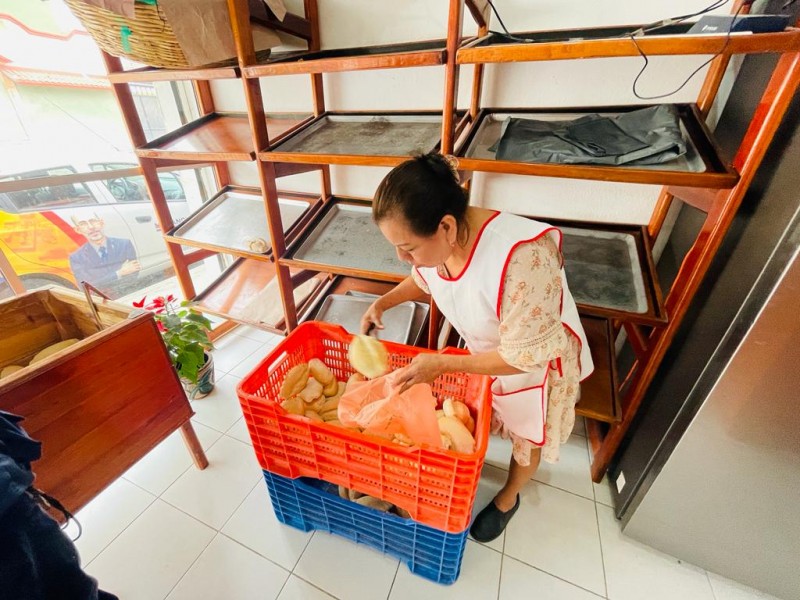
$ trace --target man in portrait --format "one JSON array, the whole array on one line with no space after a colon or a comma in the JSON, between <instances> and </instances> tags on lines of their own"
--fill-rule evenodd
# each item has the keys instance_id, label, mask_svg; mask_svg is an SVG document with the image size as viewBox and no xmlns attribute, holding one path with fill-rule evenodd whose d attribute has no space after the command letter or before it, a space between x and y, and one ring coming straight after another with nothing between
<instances>
[{"instance_id":1,"label":"man in portrait","mask_svg":"<svg viewBox=\"0 0 800 600\"><path fill-rule=\"evenodd\" d=\"M120 280L136 277L141 268L132 242L128 239L105 236L104 221L94 213L89 216L71 216L75 231L86 238L87 242L70 255L69 260L72 271L78 283L85 281L101 290L112 288Z\"/></svg>"}]
</instances>

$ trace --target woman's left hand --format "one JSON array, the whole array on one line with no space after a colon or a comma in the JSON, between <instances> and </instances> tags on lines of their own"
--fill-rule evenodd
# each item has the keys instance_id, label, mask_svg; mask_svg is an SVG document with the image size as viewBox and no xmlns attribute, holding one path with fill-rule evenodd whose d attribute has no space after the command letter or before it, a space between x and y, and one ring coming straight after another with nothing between
<instances>
[{"instance_id":1,"label":"woman's left hand","mask_svg":"<svg viewBox=\"0 0 800 600\"><path fill-rule=\"evenodd\" d=\"M446 366L446 357L439 354L420 354L415 357L408 366L396 370L393 374L395 385L399 387L401 393L413 385L420 383L431 383L438 377L447 371Z\"/></svg>"}]
</instances>

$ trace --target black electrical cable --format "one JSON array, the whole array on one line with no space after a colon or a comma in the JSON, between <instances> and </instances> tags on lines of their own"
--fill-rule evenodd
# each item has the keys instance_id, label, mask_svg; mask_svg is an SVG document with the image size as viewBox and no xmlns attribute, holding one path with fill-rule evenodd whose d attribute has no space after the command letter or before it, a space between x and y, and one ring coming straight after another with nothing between
<instances>
[{"instance_id":1,"label":"black electrical cable","mask_svg":"<svg viewBox=\"0 0 800 600\"><path fill-rule=\"evenodd\" d=\"M713 61L724 53L729 44L732 30L736 21L745 5L750 3L744 2L738 8L733 16L722 47L718 52L691 72L681 85L668 93L651 96L644 96L638 93L637 88L637 84L649 65L649 59L639 45L633 32L629 37L634 44L638 52L644 61L642 67L632 83L632 92L636 98L643 100L652 100L665 98L675 94L685 87L694 76Z\"/></svg>"},{"instance_id":2,"label":"black electrical cable","mask_svg":"<svg viewBox=\"0 0 800 600\"><path fill-rule=\"evenodd\" d=\"M493 31L495 30L489 30L489 33L503 37L510 40L522 43L532 43L533 40L518 37L510 33L503 21L497 9L491 0L486 0L496 17L504 32Z\"/></svg>"},{"instance_id":3,"label":"black electrical cable","mask_svg":"<svg viewBox=\"0 0 800 600\"><path fill-rule=\"evenodd\" d=\"M487 0L490 7L497 18L499 22L505 33L505 34L510 35L509 31L505 25L497 9L491 0Z\"/></svg>"},{"instance_id":4,"label":"black electrical cable","mask_svg":"<svg viewBox=\"0 0 800 600\"><path fill-rule=\"evenodd\" d=\"M678 92L685 87L694 76L714 60L724 53L729 45L732 29L743 8L752 4L756 0L745 0L740 4L733 17L722 47L717 53L694 70L684 81L681 85L669 93L652 96L643 96L637 92L637 84L649 65L649 59L637 42L636 37L672 25L680 23L688 19L706 14L727 4L730 0L716 0L701 10L647 24L631 32L626 33L621 36L630 38L644 62L642 67L632 83L632 92L636 98L643 100L652 100L665 98ZM521 38L510 33L492 0L486 0L501 25L503 32L489 30L489 32L507 39L521 43L536 43L536 40ZM790 5L797 0L788 0L786 6Z\"/></svg>"}]
</instances>

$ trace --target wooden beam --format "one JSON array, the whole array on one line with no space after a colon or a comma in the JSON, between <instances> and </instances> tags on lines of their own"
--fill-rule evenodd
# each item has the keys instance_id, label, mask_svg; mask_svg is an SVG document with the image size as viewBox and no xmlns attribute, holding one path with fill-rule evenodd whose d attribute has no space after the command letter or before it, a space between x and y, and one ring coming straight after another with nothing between
<instances>
[{"instance_id":1,"label":"wooden beam","mask_svg":"<svg viewBox=\"0 0 800 600\"><path fill-rule=\"evenodd\" d=\"M241 324L232 320L226 320L221 323L212 329L208 336L212 343L216 341L228 333L232 331L238 327Z\"/></svg>"},{"instance_id":2,"label":"wooden beam","mask_svg":"<svg viewBox=\"0 0 800 600\"><path fill-rule=\"evenodd\" d=\"M274 164L258 160L257 165L260 184L264 200L271 247L275 257L282 257L286 252L286 243L279 209L275 167ZM269 148L270 142L267 129L262 96L259 79L242 78L252 136L253 146L256 151ZM249 11L246 2L242 0L227 0L231 17L235 42L240 64L243 68L256 63L256 56L248 20ZM286 320L286 328L290 331L297 326L297 312L289 269L276 261L275 266L280 294ZM312 41L309 28L306 39Z\"/></svg>"},{"instance_id":3,"label":"wooden beam","mask_svg":"<svg viewBox=\"0 0 800 600\"><path fill-rule=\"evenodd\" d=\"M648 224L648 233L651 240L656 240L662 228L674 197L668 192L668 188L664 187L660 193Z\"/></svg>"},{"instance_id":4,"label":"wooden beam","mask_svg":"<svg viewBox=\"0 0 800 600\"><path fill-rule=\"evenodd\" d=\"M206 249L198 249L184 254L185 261L187 265L191 265L211 257L218 255L218 252L212 250Z\"/></svg>"},{"instance_id":5,"label":"wooden beam","mask_svg":"<svg viewBox=\"0 0 800 600\"><path fill-rule=\"evenodd\" d=\"M159 228L162 233L169 231L175 225L172 217L152 159L140 158L146 188L151 199ZM176 273L181 290L185 299L192 299L196 294L188 267L188 263L184 254L182 247L174 244L166 244L166 248Z\"/></svg>"},{"instance_id":6,"label":"wooden beam","mask_svg":"<svg viewBox=\"0 0 800 600\"><path fill-rule=\"evenodd\" d=\"M476 63L473 72L473 78L469 114L473 123L474 123L478 112L480 110L482 91L484 68L484 64L480 63ZM484 36L488 33L488 28L485 24L484 26L479 27L478 36L479 38Z\"/></svg>"},{"instance_id":7,"label":"wooden beam","mask_svg":"<svg viewBox=\"0 0 800 600\"><path fill-rule=\"evenodd\" d=\"M468 8L472 16L479 28L488 28L490 17L490 6L488 0L465 0Z\"/></svg>"},{"instance_id":8,"label":"wooden beam","mask_svg":"<svg viewBox=\"0 0 800 600\"><path fill-rule=\"evenodd\" d=\"M312 39L311 27L308 20L292 13L287 13L283 21L278 20L275 16L269 13L266 19L256 18L252 18L253 22L275 30L299 37L308 41Z\"/></svg>"},{"instance_id":9,"label":"wooden beam","mask_svg":"<svg viewBox=\"0 0 800 600\"><path fill-rule=\"evenodd\" d=\"M628 340L634 350L638 360L642 360L647 354L647 338L636 323L626 322L623 325L628 337Z\"/></svg>"},{"instance_id":10,"label":"wooden beam","mask_svg":"<svg viewBox=\"0 0 800 600\"><path fill-rule=\"evenodd\" d=\"M193 86L197 97L201 115L211 114L215 111L213 96L211 91L210 82L206 80L198 80L193 82Z\"/></svg>"},{"instance_id":11,"label":"wooden beam","mask_svg":"<svg viewBox=\"0 0 800 600\"><path fill-rule=\"evenodd\" d=\"M15 295L22 295L27 291L23 283L16 272L11 265L1 246L0 249L0 274L2 274L9 286Z\"/></svg>"},{"instance_id":12,"label":"wooden beam","mask_svg":"<svg viewBox=\"0 0 800 600\"><path fill-rule=\"evenodd\" d=\"M703 212L708 213L715 202L717 197L720 193L719 190L704 188L695 188L676 186L669 186L664 190L671 196L678 198L687 204ZM727 192L723 191L724 196Z\"/></svg>"},{"instance_id":13,"label":"wooden beam","mask_svg":"<svg viewBox=\"0 0 800 600\"><path fill-rule=\"evenodd\" d=\"M133 148L137 148L145 144L147 141L129 86L125 83L111 83L115 96L120 108L121 114L126 125L126 130L130 139ZM100 52L109 73L115 73L123 71L119 57L112 56L104 51Z\"/></svg>"},{"instance_id":14,"label":"wooden beam","mask_svg":"<svg viewBox=\"0 0 800 600\"><path fill-rule=\"evenodd\" d=\"M448 18L448 33L446 43L446 56L445 79L441 143L440 150L442 154L452 154L455 139L455 116L457 107L458 91L459 68L456 62L456 55L460 41L463 22L463 14L462 5L465 0L450 0Z\"/></svg>"}]
</instances>

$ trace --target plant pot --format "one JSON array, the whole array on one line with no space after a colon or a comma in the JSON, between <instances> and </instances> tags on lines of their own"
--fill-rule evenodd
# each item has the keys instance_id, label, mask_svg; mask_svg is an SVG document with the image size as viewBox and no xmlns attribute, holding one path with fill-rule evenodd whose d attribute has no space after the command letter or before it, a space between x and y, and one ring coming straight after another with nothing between
<instances>
[{"instance_id":1,"label":"plant pot","mask_svg":"<svg viewBox=\"0 0 800 600\"><path fill-rule=\"evenodd\" d=\"M205 397L213 390L215 383L215 378L213 356L207 353L204 353L206 361L202 367L198 370L198 380L196 384L184 378L180 378L183 386L190 400L199 399Z\"/></svg>"}]
</instances>

